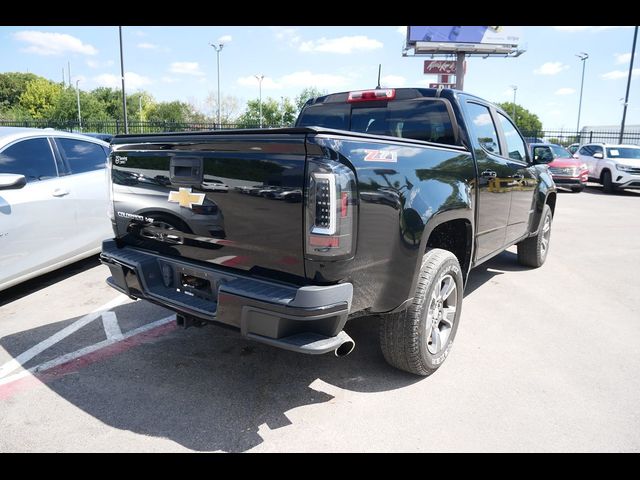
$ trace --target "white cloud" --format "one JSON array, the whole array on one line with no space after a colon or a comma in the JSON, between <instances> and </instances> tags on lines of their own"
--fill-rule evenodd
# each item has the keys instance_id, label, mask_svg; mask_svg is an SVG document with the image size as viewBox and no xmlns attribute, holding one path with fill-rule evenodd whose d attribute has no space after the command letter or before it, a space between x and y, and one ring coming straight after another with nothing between
<instances>
[{"instance_id":1,"label":"white cloud","mask_svg":"<svg viewBox=\"0 0 640 480\"><path fill-rule=\"evenodd\" d=\"M228 43L232 41L232 36L230 35L223 35L225 36L221 36L218 40L219 43Z\"/></svg>"},{"instance_id":2,"label":"white cloud","mask_svg":"<svg viewBox=\"0 0 640 480\"><path fill-rule=\"evenodd\" d=\"M565 65L560 62L547 62L542 65L533 71L534 74L543 75L555 75L569 68L569 66Z\"/></svg>"},{"instance_id":3,"label":"white cloud","mask_svg":"<svg viewBox=\"0 0 640 480\"><path fill-rule=\"evenodd\" d=\"M601 75L602 78L609 80L614 80L628 77L628 70L624 71L620 70L615 70ZM632 72L632 77L636 77L636 76L640 75L640 68L634 68Z\"/></svg>"},{"instance_id":4,"label":"white cloud","mask_svg":"<svg viewBox=\"0 0 640 480\"><path fill-rule=\"evenodd\" d=\"M397 32L404 37L406 37L407 31L407 27L405 26L397 26L396 29Z\"/></svg>"},{"instance_id":5,"label":"white cloud","mask_svg":"<svg viewBox=\"0 0 640 480\"><path fill-rule=\"evenodd\" d=\"M301 40L301 38L298 33L298 30L294 28L276 27L271 27L275 32L275 36L279 41L283 41L287 43L291 47L297 47Z\"/></svg>"},{"instance_id":6,"label":"white cloud","mask_svg":"<svg viewBox=\"0 0 640 480\"><path fill-rule=\"evenodd\" d=\"M36 31L20 31L13 34L13 37L17 40L29 44L23 51L42 55L60 55L66 53L78 53L86 55L94 55L99 52L94 46L84 43L79 39L73 36L66 34Z\"/></svg>"},{"instance_id":7,"label":"white cloud","mask_svg":"<svg viewBox=\"0 0 640 480\"><path fill-rule=\"evenodd\" d=\"M160 78L163 83L169 83L169 84L178 82L179 80L173 77L168 76L164 76Z\"/></svg>"},{"instance_id":8,"label":"white cloud","mask_svg":"<svg viewBox=\"0 0 640 480\"><path fill-rule=\"evenodd\" d=\"M88 59L87 58L86 63L88 67L96 69L98 68L109 67L114 65L114 61L112 60L101 61L92 59Z\"/></svg>"},{"instance_id":9,"label":"white cloud","mask_svg":"<svg viewBox=\"0 0 640 480\"><path fill-rule=\"evenodd\" d=\"M574 93L575 93L575 89L567 87L563 87L555 91L555 95L570 95Z\"/></svg>"},{"instance_id":10,"label":"white cloud","mask_svg":"<svg viewBox=\"0 0 640 480\"><path fill-rule=\"evenodd\" d=\"M487 113L483 113L474 117L473 122L476 126L481 126L493 124L490 115Z\"/></svg>"},{"instance_id":11,"label":"white cloud","mask_svg":"<svg viewBox=\"0 0 640 480\"><path fill-rule=\"evenodd\" d=\"M133 72L125 72L125 86L127 90L134 90L150 84L152 83L151 79ZM110 74L102 74L92 78L97 85L112 88L121 88L121 76Z\"/></svg>"},{"instance_id":12,"label":"white cloud","mask_svg":"<svg viewBox=\"0 0 640 480\"><path fill-rule=\"evenodd\" d=\"M148 35L144 31L138 30L136 32L135 30L135 35L139 37L145 37Z\"/></svg>"},{"instance_id":13,"label":"white cloud","mask_svg":"<svg viewBox=\"0 0 640 480\"><path fill-rule=\"evenodd\" d=\"M262 82L262 90L276 89L280 89L292 87L303 87L314 86L321 89L336 89L344 87L349 84L350 78L341 75L325 74L315 74L309 71L299 71L279 77L277 80L269 77L265 77ZM239 77L237 83L240 85L250 87L258 87L258 80L253 76Z\"/></svg>"},{"instance_id":14,"label":"white cloud","mask_svg":"<svg viewBox=\"0 0 640 480\"><path fill-rule=\"evenodd\" d=\"M383 47L383 42L360 35L348 36L328 39L323 37L317 40L313 40L302 42L299 46L299 50L303 52L321 52L343 54L349 54L357 52L369 51L379 49Z\"/></svg>"},{"instance_id":15,"label":"white cloud","mask_svg":"<svg viewBox=\"0 0 640 480\"><path fill-rule=\"evenodd\" d=\"M157 45L152 43L146 42L142 42L137 44L137 47L141 49L157 49L158 47Z\"/></svg>"},{"instance_id":16,"label":"white cloud","mask_svg":"<svg viewBox=\"0 0 640 480\"><path fill-rule=\"evenodd\" d=\"M554 29L560 31L573 32L590 31L595 32L614 29L622 29L633 28L630 26L553 26Z\"/></svg>"},{"instance_id":17,"label":"white cloud","mask_svg":"<svg viewBox=\"0 0 640 480\"><path fill-rule=\"evenodd\" d=\"M405 77L400 76L396 75L387 75L381 78L381 85L391 87L401 87L405 85L406 81Z\"/></svg>"},{"instance_id":18,"label":"white cloud","mask_svg":"<svg viewBox=\"0 0 640 480\"><path fill-rule=\"evenodd\" d=\"M202 76L205 74L200 69L199 62L173 62L170 66L169 71L172 73L190 75L198 76Z\"/></svg>"},{"instance_id":19,"label":"white cloud","mask_svg":"<svg viewBox=\"0 0 640 480\"><path fill-rule=\"evenodd\" d=\"M631 58L631 53L622 53L624 54L615 53L614 56L616 60L615 63L618 64L627 64L630 62Z\"/></svg>"}]
</instances>

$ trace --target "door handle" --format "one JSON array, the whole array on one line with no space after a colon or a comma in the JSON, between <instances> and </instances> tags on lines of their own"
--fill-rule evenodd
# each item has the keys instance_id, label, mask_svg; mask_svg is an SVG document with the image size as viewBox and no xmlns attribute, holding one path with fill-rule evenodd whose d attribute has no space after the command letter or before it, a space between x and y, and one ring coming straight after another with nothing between
<instances>
[{"instance_id":1,"label":"door handle","mask_svg":"<svg viewBox=\"0 0 640 480\"><path fill-rule=\"evenodd\" d=\"M70 193L68 190L61 188L57 188L52 192L52 196L57 197L61 197L69 194Z\"/></svg>"},{"instance_id":2,"label":"door handle","mask_svg":"<svg viewBox=\"0 0 640 480\"><path fill-rule=\"evenodd\" d=\"M481 176L487 178L495 178L497 177L497 173L494 171L488 170L484 170L486 171L481 172Z\"/></svg>"}]
</instances>

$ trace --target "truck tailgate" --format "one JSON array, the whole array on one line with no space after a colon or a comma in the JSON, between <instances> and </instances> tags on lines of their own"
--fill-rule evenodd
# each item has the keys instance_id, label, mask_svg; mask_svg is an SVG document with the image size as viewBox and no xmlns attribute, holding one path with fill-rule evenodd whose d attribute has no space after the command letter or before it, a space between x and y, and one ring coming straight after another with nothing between
<instances>
[{"instance_id":1,"label":"truck tailgate","mask_svg":"<svg viewBox=\"0 0 640 480\"><path fill-rule=\"evenodd\" d=\"M305 162L305 134L274 130L257 133L213 133L173 134L116 137L112 144L111 164L115 229L120 242L168 255L209 263L302 284L304 277L303 244L303 197Z\"/></svg>"}]
</instances>

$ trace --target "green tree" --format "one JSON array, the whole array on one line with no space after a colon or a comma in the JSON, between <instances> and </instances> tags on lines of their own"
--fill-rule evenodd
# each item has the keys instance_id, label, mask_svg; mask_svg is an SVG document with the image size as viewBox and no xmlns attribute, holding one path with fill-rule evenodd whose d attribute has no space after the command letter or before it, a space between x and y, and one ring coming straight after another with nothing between
<instances>
[{"instance_id":1,"label":"green tree","mask_svg":"<svg viewBox=\"0 0 640 480\"><path fill-rule=\"evenodd\" d=\"M271 126L290 125L294 123L296 118L296 108L289 98L285 98L280 102L270 97L262 101L262 108L263 126ZM245 127L254 127L260 125L260 102L258 98L247 102L247 106L245 111L238 119L238 125Z\"/></svg>"},{"instance_id":2,"label":"green tree","mask_svg":"<svg viewBox=\"0 0 640 480\"><path fill-rule=\"evenodd\" d=\"M327 92L319 90L317 87L305 87L296 98L295 102L298 114L301 111L304 105L309 99L319 97L327 94Z\"/></svg>"},{"instance_id":3,"label":"green tree","mask_svg":"<svg viewBox=\"0 0 640 480\"><path fill-rule=\"evenodd\" d=\"M162 102L154 104L150 110L148 116L150 121L161 121L181 123L189 121L190 115L192 114L190 106L186 103L178 101L174 101L170 102Z\"/></svg>"},{"instance_id":4,"label":"green tree","mask_svg":"<svg viewBox=\"0 0 640 480\"><path fill-rule=\"evenodd\" d=\"M19 102L20 106L27 110L33 119L44 119L49 118L50 114L53 112L62 92L61 84L57 84L41 77L39 77L29 82L28 82L25 90L20 96Z\"/></svg>"},{"instance_id":5,"label":"green tree","mask_svg":"<svg viewBox=\"0 0 640 480\"><path fill-rule=\"evenodd\" d=\"M67 87L62 90L57 103L48 118L57 121L77 121L78 116L77 93L75 87ZM90 121L103 121L111 119L104 109L103 105L91 92L87 92L80 90L80 110L83 123Z\"/></svg>"},{"instance_id":6,"label":"green tree","mask_svg":"<svg viewBox=\"0 0 640 480\"><path fill-rule=\"evenodd\" d=\"M533 136L537 133L541 132L543 128L540 120L538 116L521 106L516 104L515 106L516 112L516 117L514 120L517 126L524 135L529 135ZM514 102L503 102L496 104L511 116L513 115Z\"/></svg>"},{"instance_id":7,"label":"green tree","mask_svg":"<svg viewBox=\"0 0 640 480\"><path fill-rule=\"evenodd\" d=\"M28 83L38 78L42 78L32 73L10 72L0 74L0 111L15 108L19 103L20 97L26 89Z\"/></svg>"}]
</instances>

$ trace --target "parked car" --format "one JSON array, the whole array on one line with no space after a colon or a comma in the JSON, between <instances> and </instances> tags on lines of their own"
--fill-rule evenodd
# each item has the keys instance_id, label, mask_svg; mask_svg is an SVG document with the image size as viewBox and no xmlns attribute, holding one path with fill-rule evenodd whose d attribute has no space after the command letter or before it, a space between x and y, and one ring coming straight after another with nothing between
<instances>
[{"instance_id":1,"label":"parked car","mask_svg":"<svg viewBox=\"0 0 640 480\"><path fill-rule=\"evenodd\" d=\"M580 144L578 143L573 143L567 147L567 149L572 155L576 153L576 152L579 148Z\"/></svg>"},{"instance_id":2,"label":"parked car","mask_svg":"<svg viewBox=\"0 0 640 480\"><path fill-rule=\"evenodd\" d=\"M114 136L113 134L103 133L87 132L82 134L88 136L102 140L108 143L110 143Z\"/></svg>"},{"instance_id":3,"label":"parked car","mask_svg":"<svg viewBox=\"0 0 640 480\"><path fill-rule=\"evenodd\" d=\"M449 89L404 88L341 92L309 100L303 108L294 128L228 132L195 132L117 136L112 143L113 202L118 212L114 228L115 238L104 241L101 259L111 270L110 285L132 297L146 299L175 311L178 326L201 326L209 322L231 326L248 339L300 353L348 355L356 344L343 328L349 319L370 315L369 329L379 327L382 354L391 365L418 375L429 375L438 369L450 353L459 324L465 281L470 270L515 244L520 264L540 268L548 254L557 190L546 165L533 161L518 129L503 110L475 96ZM194 189L205 170L215 168L234 185L250 185L259 177L263 182L254 195L269 184L299 190L299 205L241 195L204 194ZM223 227L226 235L222 241L215 231L191 235L188 218L215 195L221 217L212 221ZM142 235L154 223L146 218L148 209L172 205L183 224L176 223L169 239ZM155 174L172 175L172 187L159 191L156 186L123 187L115 181L120 170L143 175L152 168ZM490 185L504 178L505 184L495 191Z\"/></svg>"},{"instance_id":4,"label":"parked car","mask_svg":"<svg viewBox=\"0 0 640 480\"><path fill-rule=\"evenodd\" d=\"M549 170L556 185L563 188L569 189L573 192L580 192L584 190L588 177L588 171L585 163L575 158L569 151L558 145L554 144L546 144L534 143L529 146L532 157L535 161L542 163L547 163Z\"/></svg>"},{"instance_id":5,"label":"parked car","mask_svg":"<svg viewBox=\"0 0 640 480\"><path fill-rule=\"evenodd\" d=\"M107 143L84 135L52 130L6 127L0 127L0 291L24 281L99 252L102 240L111 236L113 232L107 213L109 203L105 169L109 148Z\"/></svg>"},{"instance_id":6,"label":"parked car","mask_svg":"<svg viewBox=\"0 0 640 480\"><path fill-rule=\"evenodd\" d=\"M220 180L211 178L205 176L203 181L201 184L201 188L204 190L227 193L229 190L229 186L224 183Z\"/></svg>"},{"instance_id":7,"label":"parked car","mask_svg":"<svg viewBox=\"0 0 640 480\"><path fill-rule=\"evenodd\" d=\"M640 189L640 146L616 144L593 143L582 146L577 153L578 158L587 165L589 179L602 184L605 192L610 193L618 189Z\"/></svg>"}]
</instances>

